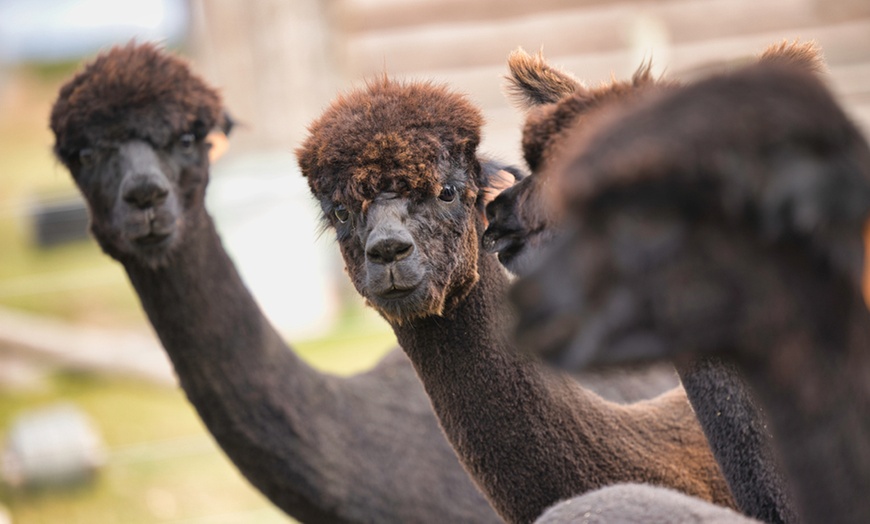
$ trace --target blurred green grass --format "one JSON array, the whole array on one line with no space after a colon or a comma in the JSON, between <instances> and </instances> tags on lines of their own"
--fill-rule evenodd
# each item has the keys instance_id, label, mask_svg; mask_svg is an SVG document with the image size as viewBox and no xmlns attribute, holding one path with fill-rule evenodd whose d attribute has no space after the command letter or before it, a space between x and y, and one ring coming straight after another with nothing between
<instances>
[{"instance_id":1,"label":"blurred green grass","mask_svg":"<svg viewBox=\"0 0 870 524\"><path fill-rule=\"evenodd\" d=\"M57 373L37 392L5 393L0 404L0 427L6 427L16 413L62 400L74 403L94 419L110 450L107 465L91 485L35 492L6 489L0 491L0 499L8 506L15 524L69 523L104 523L211 522L210 518L232 517L225 522L290 522L288 518L275 508L245 481L214 444L179 390L143 383L79 374Z\"/></svg>"},{"instance_id":2,"label":"blurred green grass","mask_svg":"<svg viewBox=\"0 0 870 524\"><path fill-rule=\"evenodd\" d=\"M215 524L246 522L270 523L291 521L246 482L214 443L180 390L119 378L54 371L37 388L0 389L0 436L15 416L24 411L60 401L72 401L93 418L111 450L108 464L93 484L70 490L22 492L0 487L0 502L10 509L15 524L58 523L155 523ZM52 137L48 129L49 108L61 82L74 69L67 63L56 67L22 68L13 72L0 87L0 246L0 307L7 307L93 326L143 328L146 320L120 266L101 253L95 242L88 240L45 250L34 247L27 217L27 204L40 195L74 194L75 190L67 172L51 156ZM318 369L339 374L348 374L368 368L396 343L390 329L375 314L354 302L344 310L336 328L326 337L293 344L300 355Z\"/></svg>"}]
</instances>

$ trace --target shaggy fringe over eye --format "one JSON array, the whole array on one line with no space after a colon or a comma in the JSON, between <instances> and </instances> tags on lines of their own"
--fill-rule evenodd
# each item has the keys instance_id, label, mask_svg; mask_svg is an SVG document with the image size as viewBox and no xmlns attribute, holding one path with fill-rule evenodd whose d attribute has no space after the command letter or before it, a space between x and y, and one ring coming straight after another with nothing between
<instances>
[{"instance_id":1,"label":"shaggy fringe over eye","mask_svg":"<svg viewBox=\"0 0 870 524\"><path fill-rule=\"evenodd\" d=\"M124 46L115 47L99 56L61 88L51 113L50 126L56 137L54 152L66 166L75 161L78 151L98 138L104 141L122 141L138 138L160 147L166 146L183 133L194 132L194 127L210 130L226 122L219 94L192 72L185 61L162 51L153 44L132 42ZM93 129L99 129L99 137L92 136Z\"/></svg>"},{"instance_id":2,"label":"shaggy fringe over eye","mask_svg":"<svg viewBox=\"0 0 870 524\"><path fill-rule=\"evenodd\" d=\"M337 98L321 117L309 125L309 135L297 152L302 175L307 177L310 189L318 197L342 203L355 212L361 212L367 203L383 192L392 192L413 198L423 198L435 194L441 182L439 169L445 162L472 165L475 161L475 150L479 143L483 119L479 110L462 97L443 86L430 83L403 83L383 77L371 81L363 88Z\"/></svg>"}]
</instances>

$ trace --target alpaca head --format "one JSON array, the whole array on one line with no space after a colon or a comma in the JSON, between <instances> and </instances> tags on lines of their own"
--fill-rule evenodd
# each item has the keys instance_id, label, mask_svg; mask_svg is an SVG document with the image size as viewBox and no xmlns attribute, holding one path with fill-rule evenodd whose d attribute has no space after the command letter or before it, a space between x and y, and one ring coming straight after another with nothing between
<instances>
[{"instance_id":1,"label":"alpaca head","mask_svg":"<svg viewBox=\"0 0 870 524\"><path fill-rule=\"evenodd\" d=\"M178 245L194 214L202 212L203 198L208 176L208 133L215 128L229 129L230 121L222 112L220 98L216 91L191 72L186 63L150 44L131 43L101 54L61 88L52 110L50 124L55 137L54 153L69 170L89 207L92 232L104 250L117 259L134 261L152 268L164 265Z\"/></svg>"},{"instance_id":2,"label":"alpaca head","mask_svg":"<svg viewBox=\"0 0 870 524\"><path fill-rule=\"evenodd\" d=\"M663 357L686 353L741 351L744 358L759 358L784 333L829 339L845 332L831 328L844 318L842 293L859 287L863 254L862 233L870 208L870 149L817 77L797 67L763 63L687 87L642 104L611 124L571 144L574 151L553 171L559 182L551 195L564 204L570 231L536 272L517 286L513 295L522 313L519 330L521 342L568 366ZM801 320L810 317L829 329L806 330Z\"/></svg>"},{"instance_id":3,"label":"alpaca head","mask_svg":"<svg viewBox=\"0 0 870 524\"><path fill-rule=\"evenodd\" d=\"M479 233L482 223L481 203L487 175L476 156L483 117L467 100L443 87L427 83L403 83L383 77L336 100L309 128L309 136L297 152L303 175L307 177L311 191L320 204L327 227L334 229L350 277L359 293L388 320L395 322L444 313L466 295L478 278L477 267Z\"/></svg>"},{"instance_id":4,"label":"alpaca head","mask_svg":"<svg viewBox=\"0 0 870 524\"><path fill-rule=\"evenodd\" d=\"M520 49L512 53L508 60L509 74L507 88L509 94L521 108L528 111L522 139L524 158L534 174L499 194L487 208L488 227L484 235L483 246L491 252L497 252L500 262L510 271L518 275L525 274L544 247L549 244L558 232L558 216L554 207L540 197L547 182L546 167L561 150L567 136L596 125L595 121L608 113L604 110L626 106L654 89L670 84L652 77L649 63L643 64L628 81L613 80L595 88L587 88L571 75L549 65L540 53L533 56Z\"/></svg>"}]
</instances>

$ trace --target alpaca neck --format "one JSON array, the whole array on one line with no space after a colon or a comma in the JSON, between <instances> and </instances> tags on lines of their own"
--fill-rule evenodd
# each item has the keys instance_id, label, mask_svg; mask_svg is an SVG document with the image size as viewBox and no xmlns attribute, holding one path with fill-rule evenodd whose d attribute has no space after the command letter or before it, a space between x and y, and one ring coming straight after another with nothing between
<instances>
[{"instance_id":1,"label":"alpaca neck","mask_svg":"<svg viewBox=\"0 0 870 524\"><path fill-rule=\"evenodd\" d=\"M553 485L542 484L536 487L545 495L536 508L524 514L516 507L506 507L500 501L511 497L511 491L522 487L509 484L510 471L533 471L546 463L535 452L543 446L534 441L534 433L523 409L512 411L506 407L514 404L520 396L528 406L549 404L548 393L534 367L522 365L522 360L506 343L510 322L505 303L508 281L494 260L484 255L479 262L480 279L468 296L442 317L432 316L393 326L399 342L414 364L446 434L460 458L501 515L509 522L530 522L550 504L571 494L559 492L558 472L553 472ZM545 438L545 430L537 436Z\"/></svg>"},{"instance_id":2,"label":"alpaca neck","mask_svg":"<svg viewBox=\"0 0 870 524\"><path fill-rule=\"evenodd\" d=\"M867 522L870 518L870 419L870 316L857 287L848 282L836 282L824 296L808 297L806 301L814 304L810 314L793 320L789 328L781 330L778 340L762 359L743 366L748 380L764 405L774 433L782 464L791 482L803 522Z\"/></svg>"},{"instance_id":3,"label":"alpaca neck","mask_svg":"<svg viewBox=\"0 0 870 524\"><path fill-rule=\"evenodd\" d=\"M290 353L278 334L267 321L242 281L235 267L223 247L210 217L206 213L201 220L187 222L194 228L185 232L187 237L164 268L152 269L130 260L122 261L148 317L174 365L182 385L189 394L195 396L201 391L217 395L237 388L235 395L270 373L269 361L281 360L295 361L298 369L303 375L314 376L314 372ZM219 376L221 385L218 389L209 384Z\"/></svg>"},{"instance_id":4,"label":"alpaca neck","mask_svg":"<svg viewBox=\"0 0 870 524\"><path fill-rule=\"evenodd\" d=\"M310 420L323 412L306 400L322 396L327 380L302 362L285 344L263 315L224 250L210 217L204 212L198 220L189 220L185 239L166 266L155 270L129 260L122 261L147 315L172 362L182 387L215 439L250 481L281 507L299 517L328 519L332 517L318 509L317 499L329 491L313 483L315 476L303 473L315 467L316 447L306 442L316 442L317 433ZM299 466L288 470L287 463Z\"/></svg>"},{"instance_id":5,"label":"alpaca neck","mask_svg":"<svg viewBox=\"0 0 870 524\"><path fill-rule=\"evenodd\" d=\"M792 523L797 521L793 500L777 462L766 420L743 377L733 364L715 357L702 357L686 362L678 362L676 367L687 396L693 407L713 453L726 479L740 510L746 515L768 523Z\"/></svg>"},{"instance_id":6,"label":"alpaca neck","mask_svg":"<svg viewBox=\"0 0 870 524\"><path fill-rule=\"evenodd\" d=\"M656 403L669 405L647 418L648 411L613 405L584 389L567 376L553 374L526 355L522 355L510 344L511 318L506 302L507 279L494 257L483 253L479 260L480 279L466 298L442 317L432 316L393 326L400 343L415 366L444 430L458 455L502 517L511 522L530 522L554 502L610 483L633 480L660 483L726 504L731 500L711 456L708 461L725 494L721 497L669 478L663 471L673 471L677 457L668 457L665 449L702 448L706 453L706 444L681 393ZM644 437L626 442L601 436L644 431ZM670 439L683 441L678 447Z\"/></svg>"}]
</instances>

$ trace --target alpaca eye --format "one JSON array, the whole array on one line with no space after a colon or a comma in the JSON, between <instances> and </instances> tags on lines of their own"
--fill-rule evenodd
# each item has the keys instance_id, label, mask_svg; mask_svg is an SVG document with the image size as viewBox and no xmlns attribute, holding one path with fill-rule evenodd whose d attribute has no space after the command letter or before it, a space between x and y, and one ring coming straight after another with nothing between
<instances>
[{"instance_id":1,"label":"alpaca eye","mask_svg":"<svg viewBox=\"0 0 870 524\"><path fill-rule=\"evenodd\" d=\"M457 193L456 187L450 184L448 184L443 187L439 197L442 201L449 203L454 201L456 197Z\"/></svg>"},{"instance_id":2,"label":"alpaca eye","mask_svg":"<svg viewBox=\"0 0 870 524\"><path fill-rule=\"evenodd\" d=\"M179 146L184 150L188 151L192 149L196 141L195 135L192 133L187 133L180 136L178 142Z\"/></svg>"},{"instance_id":3,"label":"alpaca eye","mask_svg":"<svg viewBox=\"0 0 870 524\"><path fill-rule=\"evenodd\" d=\"M344 205L339 204L335 208L333 212L336 218L339 222L343 223L347 222L350 217L350 212L346 209Z\"/></svg>"},{"instance_id":4,"label":"alpaca eye","mask_svg":"<svg viewBox=\"0 0 870 524\"><path fill-rule=\"evenodd\" d=\"M84 148L79 151L78 155L79 161L82 165L86 166L90 166L93 162L94 156L94 150L91 148Z\"/></svg>"}]
</instances>

